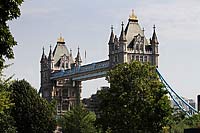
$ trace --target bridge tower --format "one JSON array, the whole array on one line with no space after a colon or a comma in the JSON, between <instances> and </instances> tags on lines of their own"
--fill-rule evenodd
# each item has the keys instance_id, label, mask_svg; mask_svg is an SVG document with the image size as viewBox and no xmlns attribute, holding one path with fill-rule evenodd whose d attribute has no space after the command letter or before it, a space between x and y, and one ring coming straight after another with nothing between
<instances>
[{"instance_id":1,"label":"bridge tower","mask_svg":"<svg viewBox=\"0 0 200 133\"><path fill-rule=\"evenodd\" d=\"M117 64L121 63L134 61L134 60L142 62L148 62L152 65L154 65L158 67L158 58L159 54L158 47L158 41L157 36L155 30L155 25L153 28L153 35L151 39L150 40L146 39L144 32L144 29L141 29L140 25L139 25L137 16L133 13L135 12L133 10L130 16L129 15L128 23L125 28L124 30L124 25L122 21L122 26L120 36L118 40L117 35L114 34L113 27L111 27L111 33L110 38L108 43L109 47L109 56L110 66L112 67L116 65Z\"/></svg>"},{"instance_id":2,"label":"bridge tower","mask_svg":"<svg viewBox=\"0 0 200 133\"><path fill-rule=\"evenodd\" d=\"M73 82L71 78L65 78L54 80L50 79L52 74L61 71L63 71L77 68L81 66L81 58L79 50L79 47L78 50L77 57L74 59L72 56L72 51L69 52L68 49L65 44L64 38L60 37L59 39L58 37L57 43L53 51L52 50L50 45L50 48L48 58L45 54L44 49L43 47L43 51L40 63L41 63L41 83L40 92L44 98L48 100L50 102L53 98L57 100L57 114L60 114L68 110L73 106L79 103L80 102L81 82L82 81L74 81Z\"/></svg>"},{"instance_id":3,"label":"bridge tower","mask_svg":"<svg viewBox=\"0 0 200 133\"><path fill-rule=\"evenodd\" d=\"M42 97L43 97L49 101L51 100L51 96L50 95L52 90L52 84L50 80L51 70L49 66L49 58L47 58L46 54L45 56L44 47L43 50L42 56L40 61L41 65L41 72L40 70L41 76L41 88L43 88L39 90L43 91L40 93L42 93ZM50 87L51 89L49 89Z\"/></svg>"}]
</instances>

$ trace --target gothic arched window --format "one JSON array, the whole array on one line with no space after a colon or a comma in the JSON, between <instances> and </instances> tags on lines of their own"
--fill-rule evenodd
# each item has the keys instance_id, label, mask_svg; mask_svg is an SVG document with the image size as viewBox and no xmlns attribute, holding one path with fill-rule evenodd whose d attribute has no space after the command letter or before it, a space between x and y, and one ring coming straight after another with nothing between
<instances>
[{"instance_id":1,"label":"gothic arched window","mask_svg":"<svg viewBox=\"0 0 200 133\"><path fill-rule=\"evenodd\" d=\"M140 50L143 51L143 45L140 45Z\"/></svg>"},{"instance_id":2,"label":"gothic arched window","mask_svg":"<svg viewBox=\"0 0 200 133\"><path fill-rule=\"evenodd\" d=\"M136 50L139 50L139 44L136 44Z\"/></svg>"}]
</instances>

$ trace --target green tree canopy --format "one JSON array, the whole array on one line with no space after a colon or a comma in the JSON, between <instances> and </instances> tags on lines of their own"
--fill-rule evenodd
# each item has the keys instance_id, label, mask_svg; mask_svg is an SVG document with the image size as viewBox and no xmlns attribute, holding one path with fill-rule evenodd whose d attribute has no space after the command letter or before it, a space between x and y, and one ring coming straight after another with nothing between
<instances>
[{"instance_id":1,"label":"green tree canopy","mask_svg":"<svg viewBox=\"0 0 200 133\"><path fill-rule=\"evenodd\" d=\"M13 118L10 115L10 109L13 104L10 100L10 92L6 91L7 86L8 88L8 83L3 80L2 77L2 71L6 66L4 64L6 58L9 59L10 59L14 58L13 47L18 44L17 43L11 33L7 24L8 21L15 19L20 16L20 11L19 6L22 4L23 0L0 0L0 132L4 133L8 133L15 132L15 127L13 126L14 122Z\"/></svg>"},{"instance_id":2,"label":"green tree canopy","mask_svg":"<svg viewBox=\"0 0 200 133\"><path fill-rule=\"evenodd\" d=\"M156 68L147 64L142 64L139 62L133 62L129 64L126 63L118 65L113 69L108 72L107 80L108 80L110 84L110 88L106 90L99 91L98 96L101 101L100 108L101 115L97 122L103 129L105 131L110 128L114 133L129 132L147 132L157 133L161 132L163 127L167 125L168 120L168 116L170 116L171 112L170 102L167 95L167 91L163 89L163 84L159 80L155 70Z\"/></svg>"},{"instance_id":3,"label":"green tree canopy","mask_svg":"<svg viewBox=\"0 0 200 133\"><path fill-rule=\"evenodd\" d=\"M23 0L0 0L0 70L2 70L4 64L5 58L12 59L10 58L14 58L13 47L14 46L18 44L16 43L18 42L14 41L14 38L11 33L7 24L8 21L11 20L15 19L20 16L20 11L19 6L22 4Z\"/></svg>"},{"instance_id":4,"label":"green tree canopy","mask_svg":"<svg viewBox=\"0 0 200 133\"><path fill-rule=\"evenodd\" d=\"M12 92L11 97L12 101L15 105L11 110L11 114L15 121L15 128L16 126L18 132L23 133L50 133L54 131L56 126L56 121L54 116L55 110L55 106L51 104L49 104L46 100L42 98L38 95L36 90L26 81L24 80L16 80L10 85L9 90Z\"/></svg>"},{"instance_id":5,"label":"green tree canopy","mask_svg":"<svg viewBox=\"0 0 200 133\"><path fill-rule=\"evenodd\" d=\"M200 114L194 114L193 116L189 117L183 117L181 116L177 117L173 117L172 120L173 124L172 122L171 127L170 132L173 133L184 133L184 129L191 128L200 128Z\"/></svg>"},{"instance_id":6,"label":"green tree canopy","mask_svg":"<svg viewBox=\"0 0 200 133\"><path fill-rule=\"evenodd\" d=\"M96 131L94 124L96 117L94 113L87 111L82 105L78 105L71 110L67 112L60 118L59 123L59 124L62 128L63 133L95 133Z\"/></svg>"},{"instance_id":7,"label":"green tree canopy","mask_svg":"<svg viewBox=\"0 0 200 133\"><path fill-rule=\"evenodd\" d=\"M10 108L15 105L12 102L11 104L10 95L11 93L7 91L6 90L6 89L8 86L9 85L7 81L4 81L0 80L0 133L10 133L15 132L15 130L14 123L15 123L12 116L10 116Z\"/></svg>"}]
</instances>

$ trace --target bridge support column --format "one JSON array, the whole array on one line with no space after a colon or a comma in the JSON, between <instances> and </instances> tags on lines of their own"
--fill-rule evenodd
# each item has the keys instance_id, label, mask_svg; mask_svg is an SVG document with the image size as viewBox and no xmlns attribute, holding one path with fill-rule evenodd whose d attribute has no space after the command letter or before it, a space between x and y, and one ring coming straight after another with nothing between
<instances>
[{"instance_id":1,"label":"bridge support column","mask_svg":"<svg viewBox=\"0 0 200 133\"><path fill-rule=\"evenodd\" d=\"M80 105L81 91L82 86L82 82L80 81L73 81L75 82L76 94L76 104L79 105Z\"/></svg>"}]
</instances>

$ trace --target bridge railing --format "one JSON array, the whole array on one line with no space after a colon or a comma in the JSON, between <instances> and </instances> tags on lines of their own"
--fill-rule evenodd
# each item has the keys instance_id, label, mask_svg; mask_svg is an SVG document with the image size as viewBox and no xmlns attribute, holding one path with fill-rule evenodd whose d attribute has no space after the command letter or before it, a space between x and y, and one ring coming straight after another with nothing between
<instances>
[{"instance_id":1,"label":"bridge railing","mask_svg":"<svg viewBox=\"0 0 200 133\"><path fill-rule=\"evenodd\" d=\"M51 79L57 78L65 76L70 76L76 74L82 73L89 72L101 69L108 68L109 66L109 60L105 60L105 61L98 62L85 65L77 67L71 68L73 69L62 70L58 72L52 74Z\"/></svg>"}]
</instances>

